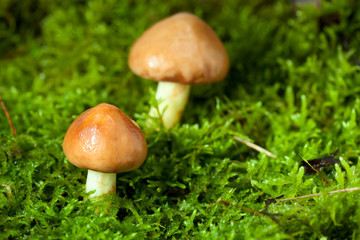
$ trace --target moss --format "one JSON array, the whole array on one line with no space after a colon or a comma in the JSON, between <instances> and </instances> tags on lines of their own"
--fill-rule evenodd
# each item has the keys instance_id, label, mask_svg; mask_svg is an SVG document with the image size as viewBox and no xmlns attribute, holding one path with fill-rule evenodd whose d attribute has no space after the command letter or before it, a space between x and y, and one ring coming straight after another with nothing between
<instances>
[{"instance_id":1,"label":"moss","mask_svg":"<svg viewBox=\"0 0 360 240\"><path fill-rule=\"evenodd\" d=\"M157 238L166 239L360 239L359 192L350 192L286 202L269 206L268 213L275 218L242 210L239 205L260 211L265 208L264 200L282 195L286 198L359 186L360 182L359 139L360 90L359 63L359 4L354 1L324 1L321 8L304 6L295 11L288 1L193 1L102 1L47 1L37 0L24 5L11 1L0 2L0 72L0 94L6 104L19 136L13 138L6 117L0 114L0 238L141 239ZM145 124L150 106L157 104L153 97L156 83L136 77L127 68L127 56L131 45L142 32L153 23L177 11L190 11L201 17L212 26L224 42L231 58L231 70L225 81L213 85L193 87L181 124L168 131L150 129ZM117 196L107 196L112 208L94 214L101 202L89 202L84 191L86 172L71 165L63 154L61 144L68 126L83 111L102 102L114 104L139 123L145 133L149 148L148 159L138 170L117 175ZM338 148L341 163L321 171L330 183L327 187L319 175L304 175L304 169L299 167L302 158L310 159L331 154ZM278 159L273 159L234 140L232 136L239 136L262 146L277 155ZM219 204L219 199L232 204Z\"/></svg>"}]
</instances>

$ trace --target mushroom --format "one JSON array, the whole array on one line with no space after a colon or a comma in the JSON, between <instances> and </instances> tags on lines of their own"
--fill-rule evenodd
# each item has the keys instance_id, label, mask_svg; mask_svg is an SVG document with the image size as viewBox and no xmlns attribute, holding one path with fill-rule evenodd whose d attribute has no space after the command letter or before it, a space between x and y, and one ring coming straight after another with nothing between
<instances>
[{"instance_id":1,"label":"mushroom","mask_svg":"<svg viewBox=\"0 0 360 240\"><path fill-rule=\"evenodd\" d=\"M221 41L213 30L202 20L192 14L182 12L164 19L155 24L143 33L143 34L133 45L130 51L128 62L130 68L135 74L145 78L154 80L159 82L155 98L159 100L159 110L162 115L162 121L167 130L179 122L187 102L191 84L206 84L220 81L226 77L229 69L229 58L225 48ZM149 115L159 118L157 109L151 108Z\"/></svg>"},{"instance_id":2,"label":"mushroom","mask_svg":"<svg viewBox=\"0 0 360 240\"><path fill-rule=\"evenodd\" d=\"M90 197L94 197L109 193L116 193L116 173L127 172L138 168L144 161L147 155L147 146L146 141L142 132L138 125L115 106L109 104L103 103L82 113L70 126L65 136L63 143L63 151L70 162L74 165L80 168L88 169L86 185L86 192L96 190Z\"/></svg>"}]
</instances>

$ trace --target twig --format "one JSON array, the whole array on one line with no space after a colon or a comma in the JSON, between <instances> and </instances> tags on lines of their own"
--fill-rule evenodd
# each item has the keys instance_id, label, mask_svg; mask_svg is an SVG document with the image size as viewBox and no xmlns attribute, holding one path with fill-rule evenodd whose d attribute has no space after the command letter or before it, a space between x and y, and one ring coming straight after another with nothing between
<instances>
[{"instance_id":1,"label":"twig","mask_svg":"<svg viewBox=\"0 0 360 240\"><path fill-rule=\"evenodd\" d=\"M280 216L282 214L273 214L266 211L266 209L262 211L257 210L246 207L231 203L227 201L220 199L215 203L220 204L222 204L226 206L235 206L235 207L245 211L251 212L258 215L267 216L271 218L282 230L284 230L280 222L276 217L276 216Z\"/></svg>"},{"instance_id":2,"label":"twig","mask_svg":"<svg viewBox=\"0 0 360 240\"><path fill-rule=\"evenodd\" d=\"M314 168L319 171L320 170L325 167L336 164L336 163L340 163L340 160L335 158L334 157L338 154L339 150L338 148L336 151L329 156L327 157L322 157L314 159L308 160L308 162L303 161L301 164L305 169L305 175L306 175L316 174L317 172L312 168ZM304 158L298 154L302 159Z\"/></svg>"},{"instance_id":3,"label":"twig","mask_svg":"<svg viewBox=\"0 0 360 240\"><path fill-rule=\"evenodd\" d=\"M249 147L254 149L260 152L262 152L268 156L272 158L275 158L276 160L277 156L276 155L261 147L255 144L245 140L236 136L234 136L234 139L248 146Z\"/></svg>"},{"instance_id":4,"label":"twig","mask_svg":"<svg viewBox=\"0 0 360 240\"><path fill-rule=\"evenodd\" d=\"M330 184L326 178L316 169L306 160L304 158L303 161L304 161L315 171L323 178L324 181L325 179L326 184L324 185L329 186L330 186Z\"/></svg>"},{"instance_id":5,"label":"twig","mask_svg":"<svg viewBox=\"0 0 360 240\"><path fill-rule=\"evenodd\" d=\"M259 214L261 214L260 211L246 207L234 204L224 200L221 199L217 201L218 204L222 204L226 206L234 206L241 209L245 211L251 212L257 214L261 215Z\"/></svg>"},{"instance_id":6,"label":"twig","mask_svg":"<svg viewBox=\"0 0 360 240\"><path fill-rule=\"evenodd\" d=\"M7 118L13 134L15 138L17 135L17 134L13 124L10 116L5 105L5 104L2 99L0 95L0 103L3 110Z\"/></svg>"},{"instance_id":7,"label":"twig","mask_svg":"<svg viewBox=\"0 0 360 240\"><path fill-rule=\"evenodd\" d=\"M321 193L306 195L295 197L294 198L282 199L278 200L278 201L275 205L279 204L281 202L290 201L294 200L307 198L319 196L327 194L332 194L345 192L358 191L360 190L360 188L358 187L353 187L355 188L351 188L339 190L330 191L325 193Z\"/></svg>"},{"instance_id":8,"label":"twig","mask_svg":"<svg viewBox=\"0 0 360 240\"><path fill-rule=\"evenodd\" d=\"M324 185L329 186L330 186L330 184L324 176L315 168L306 160L301 156L299 155L302 159L302 160L308 164L314 171L320 175L320 177L322 177L324 181L325 179L326 184Z\"/></svg>"}]
</instances>

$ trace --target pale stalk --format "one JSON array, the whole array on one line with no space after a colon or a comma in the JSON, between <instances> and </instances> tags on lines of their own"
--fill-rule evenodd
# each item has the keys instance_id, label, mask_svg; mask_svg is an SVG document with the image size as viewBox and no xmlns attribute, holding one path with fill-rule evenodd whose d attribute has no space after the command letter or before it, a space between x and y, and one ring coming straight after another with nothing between
<instances>
[{"instance_id":1,"label":"pale stalk","mask_svg":"<svg viewBox=\"0 0 360 240\"><path fill-rule=\"evenodd\" d=\"M105 194L111 193L116 194L116 173L104 173L91 170L88 170L88 172L86 184L86 192L90 192L91 191L96 190L95 192L90 195L90 198L96 197Z\"/></svg>"},{"instance_id":2,"label":"pale stalk","mask_svg":"<svg viewBox=\"0 0 360 240\"><path fill-rule=\"evenodd\" d=\"M183 84L171 82L159 82L156 94L156 99L160 102L158 107L159 109L152 107L150 110L149 115L153 117L159 117L159 112L162 116L162 122L164 126L168 129L176 125L180 120L182 116L185 107L187 103L190 90L190 85Z\"/></svg>"}]
</instances>

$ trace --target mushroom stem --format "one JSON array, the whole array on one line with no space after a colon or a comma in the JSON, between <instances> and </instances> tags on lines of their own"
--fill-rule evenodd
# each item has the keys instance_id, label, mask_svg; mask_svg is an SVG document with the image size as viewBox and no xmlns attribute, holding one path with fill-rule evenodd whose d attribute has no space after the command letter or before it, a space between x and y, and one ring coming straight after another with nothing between
<instances>
[{"instance_id":1,"label":"mushroom stem","mask_svg":"<svg viewBox=\"0 0 360 240\"><path fill-rule=\"evenodd\" d=\"M86 184L86 192L90 192L91 191L96 190L95 192L90 195L90 198L96 197L104 194L111 193L115 194L116 192L116 173L104 173L91 170L88 170L88 172Z\"/></svg>"},{"instance_id":2,"label":"mushroom stem","mask_svg":"<svg viewBox=\"0 0 360 240\"><path fill-rule=\"evenodd\" d=\"M153 117L159 117L159 112L162 117L162 121L164 126L168 129L176 125L180 120L185 107L188 100L190 89L190 85L180 84L182 83L166 82L159 82L156 94L156 99L160 101L159 106L158 105L159 110L153 107L150 110L149 115Z\"/></svg>"}]
</instances>

